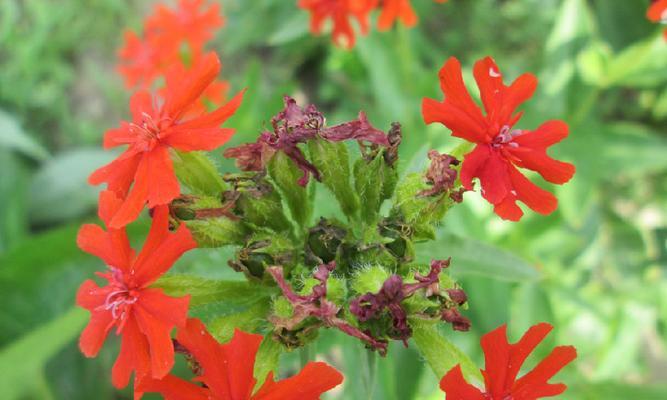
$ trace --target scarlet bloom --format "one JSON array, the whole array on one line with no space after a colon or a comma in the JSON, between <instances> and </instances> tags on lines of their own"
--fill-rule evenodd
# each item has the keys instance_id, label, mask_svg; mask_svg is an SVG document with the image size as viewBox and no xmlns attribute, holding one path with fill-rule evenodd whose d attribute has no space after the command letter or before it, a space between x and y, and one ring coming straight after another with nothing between
<instances>
[{"instance_id":1,"label":"scarlet bloom","mask_svg":"<svg viewBox=\"0 0 667 400\"><path fill-rule=\"evenodd\" d=\"M108 266L107 273L97 273L109 283L101 288L92 280L86 280L79 289L77 295L77 304L91 312L90 322L81 334L79 345L84 355L88 357L96 356L110 331L114 328L117 335L121 335L121 349L112 371L112 382L118 389L126 386L133 370L138 378L149 374L155 378L165 377L174 364L174 353L170 333L175 326L185 326L189 301L189 296L178 298L169 297L160 289L148 288L185 252L197 246L187 228L183 224L172 234L169 230L169 213L167 205L154 209L152 227L142 250L137 256L131 248L125 230L110 228L106 231L97 225L90 224L82 226L76 242L81 249L102 259ZM115 213L122 206L122 202L112 191L103 191L99 200L99 216L107 226Z\"/></svg>"},{"instance_id":2,"label":"scarlet bloom","mask_svg":"<svg viewBox=\"0 0 667 400\"><path fill-rule=\"evenodd\" d=\"M350 22L351 17L356 19L359 24L362 34L368 33L368 16L377 4L377 0L299 0L298 6L303 9L308 10L311 14L310 30L315 34L320 34L322 30L324 23L327 19L331 19L333 23L333 30L332 34L334 43L345 48L352 48L355 43L355 35L354 30Z\"/></svg>"},{"instance_id":3,"label":"scarlet bloom","mask_svg":"<svg viewBox=\"0 0 667 400\"><path fill-rule=\"evenodd\" d=\"M121 145L129 146L117 159L95 171L89 178L90 184L108 183L108 188L125 197L123 203L111 220L110 227L119 228L136 219L147 202L149 208L168 203L180 194L180 185L174 173L170 152L171 148L186 152L198 150L211 151L228 141L235 130L218 127L234 113L241 103L243 91L236 95L230 102L210 113L191 118L186 117L203 93L215 79L220 69L220 63L215 53L208 53L181 79L167 82L165 98L161 104L145 90L134 94L129 102L132 115L132 122L122 121L120 127L105 132L104 147L109 148Z\"/></svg>"},{"instance_id":4,"label":"scarlet bloom","mask_svg":"<svg viewBox=\"0 0 667 400\"><path fill-rule=\"evenodd\" d=\"M547 121L533 131L513 128L521 117L522 112L514 113L517 107L532 96L537 86L537 78L531 74L523 74L508 87L503 83L502 76L493 59L488 57L476 62L473 71L485 109L486 116L472 99L463 82L460 62L452 56L438 73L445 98L443 102L425 98L422 104L422 115L426 123L440 122L451 130L453 136L462 138L476 145L472 151L465 155L460 174L462 184L466 190L472 190L472 178L479 178L482 189L482 196L494 206L494 210L501 218L516 221L524 214L515 201L521 201L538 213L549 214L557 208L557 198L529 181L516 167L526 168L537 172L547 181L561 185L570 180L576 168L571 164L555 160L546 154L547 148L568 136L568 125L558 120Z\"/></svg>"},{"instance_id":5,"label":"scarlet bloom","mask_svg":"<svg viewBox=\"0 0 667 400\"><path fill-rule=\"evenodd\" d=\"M383 0L381 5L382 11L378 20L378 29L381 31L386 31L392 27L396 20L400 20L405 26L410 27L416 25L418 18L411 4L411 0ZM434 0L439 3L443 3L448 0Z\"/></svg>"},{"instance_id":6,"label":"scarlet bloom","mask_svg":"<svg viewBox=\"0 0 667 400\"><path fill-rule=\"evenodd\" d=\"M502 326L482 337L481 344L485 354L485 368L482 372L485 380L485 392L468 383L464 379L460 365L453 368L443 377L440 383L441 389L446 392L446 400L534 400L545 397L555 396L564 392L568 386L564 384L551 384L547 381L565 366L576 358L576 349L571 346L558 346L531 371L517 379L521 366L529 355L551 330L552 326L546 323L541 323L530 328L518 342L512 345L508 343L506 333L506 325Z\"/></svg>"},{"instance_id":7,"label":"scarlet bloom","mask_svg":"<svg viewBox=\"0 0 667 400\"><path fill-rule=\"evenodd\" d=\"M215 30L224 25L224 20L220 14L220 8L218 4L212 4L207 7L205 0L180 0L176 9L171 9L164 5L157 5L153 14L146 19L144 26L143 38L128 30L125 34L125 43L118 53L120 61L118 67L118 72L124 77L128 88L139 86L146 88L150 86L156 78L164 76L173 64L183 64L182 55L187 56L189 66L194 63L201 56L206 42L213 38ZM187 45L186 54L181 54L183 50L183 45Z\"/></svg>"},{"instance_id":8,"label":"scarlet bloom","mask_svg":"<svg viewBox=\"0 0 667 400\"><path fill-rule=\"evenodd\" d=\"M654 22L658 22L663 24L667 24L667 0L653 0L651 5L647 11L647 18ZM664 34L665 40L667 40L667 29L665 29Z\"/></svg>"},{"instance_id":9,"label":"scarlet bloom","mask_svg":"<svg viewBox=\"0 0 667 400\"><path fill-rule=\"evenodd\" d=\"M265 382L257 392L252 394L257 381L253 376L255 358L262 339L261 335L249 334L235 329L234 337L227 344L221 345L207 332L204 324L196 319L189 319L185 328L179 329L177 341L197 362L196 370L202 374L194 380L204 383L204 387L169 374L162 380L146 379L139 384L139 390L143 392L156 392L162 394L166 400L283 400L287 399L316 400L323 393L340 384L343 379L342 375L333 368L322 362L310 362L297 375L275 383L272 372L268 374Z\"/></svg>"}]
</instances>

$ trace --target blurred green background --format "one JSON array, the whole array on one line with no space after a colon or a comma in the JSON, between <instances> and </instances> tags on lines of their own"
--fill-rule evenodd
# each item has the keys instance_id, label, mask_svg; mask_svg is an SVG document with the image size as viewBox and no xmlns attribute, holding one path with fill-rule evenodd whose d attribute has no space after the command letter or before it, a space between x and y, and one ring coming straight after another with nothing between
<instances>
[{"instance_id":1,"label":"blurred green background","mask_svg":"<svg viewBox=\"0 0 667 400\"><path fill-rule=\"evenodd\" d=\"M556 377L570 386L563 399L667 399L667 80L667 44L660 38L660 28L644 18L650 0L452 0L443 6L427 0L413 0L421 21L415 29L398 28L386 33L371 32L350 52L333 47L327 35L315 38L308 33L308 14L288 0L223 0L227 22L211 47L220 53L224 76L235 90L248 87L245 103L228 125L239 130L232 144L253 140L281 105L284 93L318 104L333 123L351 119L363 108L377 127L387 130L392 121L401 121L406 135L401 155L402 172L424 167L427 149L451 150L457 143L441 125L424 126L420 114L421 97L441 98L436 72L448 56L457 56L465 66L468 79L473 61L491 54L508 78L531 70L541 82L520 126L529 129L548 119L563 119L571 125L571 136L552 150L554 155L577 165L577 175L568 185L553 188L560 201L559 211L546 218L529 212L519 224L502 222L476 193L448 214L437 242L420 248L423 257L453 257L452 273L461 281L470 298L471 333L459 333L443 327L443 332L482 365L483 358L478 346L480 335L507 321L513 340L535 322L548 321L557 327L538 353L544 355L554 344L574 344L580 357ZM118 345L112 340L97 359L85 360L76 349L76 337L88 317L73 306L76 287L103 265L75 248L75 235L80 223L95 220L96 190L84 182L90 172L115 156L101 149L102 133L127 115L128 92L113 69L124 28L139 29L153 2L121 0L2 0L0 4L0 387L1 399L130 399L129 394L112 390L109 375ZM388 358L379 361L375 399L442 399L435 377L413 349L393 344ZM316 351L346 373L346 383L328 398L363 399L362 376L358 371L361 346L338 333L325 331ZM179 262L176 268L213 276L231 276L224 251L195 250ZM147 226L138 223L130 229L139 239ZM222 171L233 167L216 152ZM297 355L283 359L288 373Z\"/></svg>"}]
</instances>

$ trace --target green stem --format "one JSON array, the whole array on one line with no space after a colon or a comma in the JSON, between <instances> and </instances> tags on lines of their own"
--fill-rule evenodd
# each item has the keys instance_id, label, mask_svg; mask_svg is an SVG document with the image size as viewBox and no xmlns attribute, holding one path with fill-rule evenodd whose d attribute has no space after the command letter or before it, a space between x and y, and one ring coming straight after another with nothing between
<instances>
[{"instance_id":1,"label":"green stem","mask_svg":"<svg viewBox=\"0 0 667 400\"><path fill-rule=\"evenodd\" d=\"M362 371L362 379L365 390L367 400L372 400L375 387L376 374L377 368L377 360L376 353L368 350L363 351L365 362Z\"/></svg>"},{"instance_id":2,"label":"green stem","mask_svg":"<svg viewBox=\"0 0 667 400\"><path fill-rule=\"evenodd\" d=\"M310 344L312 345L307 345L301 348L299 352L301 368L302 370L306 365L307 363L314 360L314 345Z\"/></svg>"}]
</instances>

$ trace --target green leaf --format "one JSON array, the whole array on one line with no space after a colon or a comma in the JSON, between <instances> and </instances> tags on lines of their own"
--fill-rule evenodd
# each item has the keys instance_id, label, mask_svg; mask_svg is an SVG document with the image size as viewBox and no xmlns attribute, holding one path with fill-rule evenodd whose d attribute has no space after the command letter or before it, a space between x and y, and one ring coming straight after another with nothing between
<instances>
[{"instance_id":1,"label":"green leaf","mask_svg":"<svg viewBox=\"0 0 667 400\"><path fill-rule=\"evenodd\" d=\"M47 159L49 155L46 149L42 147L39 143L35 141L23 131L15 119L9 114L4 111L0 110L0 147L4 147L18 151L39 161Z\"/></svg>"},{"instance_id":2,"label":"green leaf","mask_svg":"<svg viewBox=\"0 0 667 400\"><path fill-rule=\"evenodd\" d=\"M43 368L48 360L80 333L87 319L87 313L80 309L71 309L70 311L54 320L43 325L0 350L0 385L2 389L3 399L9 400L18 399L34 389L34 381L42 376Z\"/></svg>"},{"instance_id":3,"label":"green leaf","mask_svg":"<svg viewBox=\"0 0 667 400\"><path fill-rule=\"evenodd\" d=\"M271 189L271 193L265 193L260 197L255 197L251 194L243 193L237 201L236 205L243 215L243 222L254 225L258 227L267 227L279 232L285 232L293 230L292 225L285 215L281 198L276 188L268 182L266 182Z\"/></svg>"},{"instance_id":4,"label":"green leaf","mask_svg":"<svg viewBox=\"0 0 667 400\"><path fill-rule=\"evenodd\" d=\"M602 381L604 382L589 383L572 385L564 395L575 395L578 400L626 400L630 399L653 400L664 400L667 396L667 385L662 384L656 385L639 384L635 385L621 383L614 381Z\"/></svg>"},{"instance_id":5,"label":"green leaf","mask_svg":"<svg viewBox=\"0 0 667 400\"><path fill-rule=\"evenodd\" d=\"M352 187L350 181L350 177L349 156L347 147L344 142L334 143L319 139L308 141L308 146L313 165L320 171L323 184L334 194L344 214L350 218L354 216L359 208L359 199Z\"/></svg>"},{"instance_id":6,"label":"green leaf","mask_svg":"<svg viewBox=\"0 0 667 400\"><path fill-rule=\"evenodd\" d=\"M667 52L665 52L665 44L662 36L654 36L641 42L634 44L623 51L612 59L606 72L606 78L605 82L607 86L653 87L667 81Z\"/></svg>"},{"instance_id":7,"label":"green leaf","mask_svg":"<svg viewBox=\"0 0 667 400\"><path fill-rule=\"evenodd\" d=\"M440 231L436 243L417 244L417 253L426 261L434 258L439 259L452 258L451 274L455 276L474 275L480 275L506 281L533 281L539 279L540 273L536 268L522 259L506 251L488 244L472 239L464 238L448 232Z\"/></svg>"},{"instance_id":8,"label":"green leaf","mask_svg":"<svg viewBox=\"0 0 667 400\"><path fill-rule=\"evenodd\" d=\"M259 299L271 296L276 291L272 288L266 287L258 284L246 281L228 281L208 279L192 275L166 275L157 281L154 286L161 288L170 296L178 297L187 295L191 295L190 306L195 307L215 303L225 303L229 305L245 305L254 303Z\"/></svg>"},{"instance_id":9,"label":"green leaf","mask_svg":"<svg viewBox=\"0 0 667 400\"><path fill-rule=\"evenodd\" d=\"M207 326L212 335L220 342L228 342L233 336L235 328L247 332L256 332L267 324L267 317L271 307L267 297L262 301L261 299L247 308L240 310L236 310L228 314L212 317Z\"/></svg>"},{"instance_id":10,"label":"green leaf","mask_svg":"<svg viewBox=\"0 0 667 400\"><path fill-rule=\"evenodd\" d=\"M256 357L254 369L254 376L258 382L258 386L264 382L268 373L273 371L276 375L279 366L280 356L284 350L284 348L280 343L273 339L270 334L265 336L261 344Z\"/></svg>"},{"instance_id":11,"label":"green leaf","mask_svg":"<svg viewBox=\"0 0 667 400\"><path fill-rule=\"evenodd\" d=\"M115 153L93 148L81 148L60 154L44 163L31 182L29 201L28 207L31 221L38 224L45 224L66 221L85 214L95 208L100 188L89 185L87 181L89 175L96 169L109 162L115 157Z\"/></svg>"},{"instance_id":12,"label":"green leaf","mask_svg":"<svg viewBox=\"0 0 667 400\"><path fill-rule=\"evenodd\" d=\"M471 383L475 381L484 382L480 371L472 361L459 349L450 342L445 336L441 335L437 328L437 323L414 320L410 320L410 324L413 329L413 334L412 338L416 345L419 351L426 360L438 379L442 378L447 372L458 364L460 364L464 375Z\"/></svg>"},{"instance_id":13,"label":"green leaf","mask_svg":"<svg viewBox=\"0 0 667 400\"><path fill-rule=\"evenodd\" d=\"M172 158L175 172L180 182L189 188L193 193L210 195L211 196L219 196L226 190L226 186L213 162L205 153L194 151L192 152L174 152Z\"/></svg>"},{"instance_id":14,"label":"green leaf","mask_svg":"<svg viewBox=\"0 0 667 400\"><path fill-rule=\"evenodd\" d=\"M243 244L248 233L240 221L235 221L225 217L186 221L186 224L192 233L199 247L204 248L217 248L225 246L238 245Z\"/></svg>"},{"instance_id":15,"label":"green leaf","mask_svg":"<svg viewBox=\"0 0 667 400\"><path fill-rule=\"evenodd\" d=\"M299 227L304 228L309 225L312 212L312 204L309 198L307 187L303 187L298 184L298 180L303 176L302 172L292 160L281 151L275 153L268 165L268 169L271 177L281 191L282 197L286 202L291 213L292 219L296 222Z\"/></svg>"}]
</instances>

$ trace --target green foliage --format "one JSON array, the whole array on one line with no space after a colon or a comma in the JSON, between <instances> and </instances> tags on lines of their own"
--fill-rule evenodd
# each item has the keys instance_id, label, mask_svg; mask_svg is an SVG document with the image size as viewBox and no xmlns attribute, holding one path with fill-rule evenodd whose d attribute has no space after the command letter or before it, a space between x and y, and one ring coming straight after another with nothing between
<instances>
[{"instance_id":1,"label":"green foliage","mask_svg":"<svg viewBox=\"0 0 667 400\"><path fill-rule=\"evenodd\" d=\"M297 225L303 229L308 225L311 216L312 210L309 199L308 188L299 185L297 181L302 177L302 173L291 159L282 152L277 152L272 158L268 168L271 176L280 190L283 198L286 202L292 218Z\"/></svg>"},{"instance_id":2,"label":"green foliage","mask_svg":"<svg viewBox=\"0 0 667 400\"><path fill-rule=\"evenodd\" d=\"M174 169L179 181L183 184L195 194L200 194L214 196L220 196L226 187L215 165L209 157L204 152L178 152L174 151L172 155L174 165Z\"/></svg>"}]
</instances>

